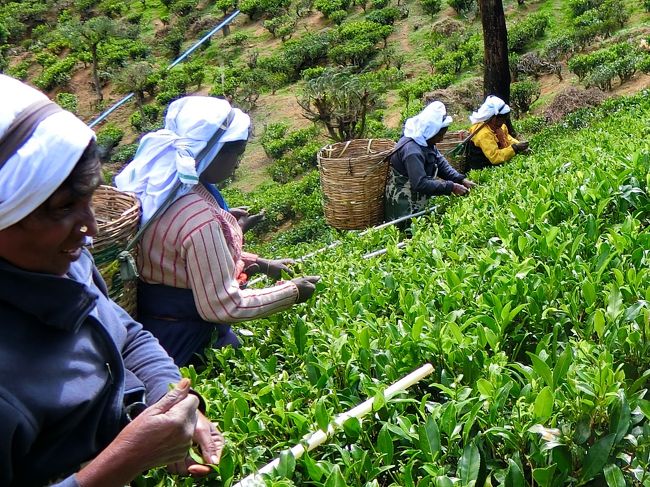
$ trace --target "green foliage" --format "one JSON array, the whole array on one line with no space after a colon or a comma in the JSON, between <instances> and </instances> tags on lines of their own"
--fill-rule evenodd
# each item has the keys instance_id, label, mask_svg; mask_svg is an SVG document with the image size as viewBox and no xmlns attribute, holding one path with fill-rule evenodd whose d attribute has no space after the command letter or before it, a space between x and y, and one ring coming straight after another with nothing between
<instances>
[{"instance_id":1,"label":"green foliage","mask_svg":"<svg viewBox=\"0 0 650 487\"><path fill-rule=\"evenodd\" d=\"M518 133L522 133L526 135L532 135L537 133L541 131L547 127L548 123L544 117L532 115L525 117L518 120L515 126L516 126Z\"/></svg>"},{"instance_id":2,"label":"green foliage","mask_svg":"<svg viewBox=\"0 0 650 487\"><path fill-rule=\"evenodd\" d=\"M144 105L141 110L135 111L130 118L130 123L136 132L143 133L152 131L162 127L163 123L161 117L162 111L161 107L155 104L150 104L148 105Z\"/></svg>"},{"instance_id":3,"label":"green foliage","mask_svg":"<svg viewBox=\"0 0 650 487\"><path fill-rule=\"evenodd\" d=\"M117 146L124 136L123 130L113 123L107 123L104 127L97 132L97 145L101 160L106 161L110 160L110 156L113 149Z\"/></svg>"},{"instance_id":4,"label":"green foliage","mask_svg":"<svg viewBox=\"0 0 650 487\"><path fill-rule=\"evenodd\" d=\"M113 152L110 159L110 163L126 164L133 160L138 148L139 144L137 143L132 143L119 146Z\"/></svg>"},{"instance_id":5,"label":"green foliage","mask_svg":"<svg viewBox=\"0 0 650 487\"><path fill-rule=\"evenodd\" d=\"M377 52L376 44L383 40L384 41L392 33L393 29L391 25L385 25L366 20L347 22L338 27L334 35L333 45L328 49L328 57L337 64L342 65L351 65L356 67L360 67L366 64Z\"/></svg>"},{"instance_id":6,"label":"green foliage","mask_svg":"<svg viewBox=\"0 0 650 487\"><path fill-rule=\"evenodd\" d=\"M290 0L240 0L239 5L240 10L252 19L258 19L262 17L270 18L284 14L285 14L290 3Z\"/></svg>"},{"instance_id":7,"label":"green foliage","mask_svg":"<svg viewBox=\"0 0 650 487\"><path fill-rule=\"evenodd\" d=\"M524 114L528 113L532 104L540 97L541 89L539 82L530 80L516 82L511 84L510 99L510 105L512 106L515 117L519 118Z\"/></svg>"},{"instance_id":8,"label":"green foliage","mask_svg":"<svg viewBox=\"0 0 650 487\"><path fill-rule=\"evenodd\" d=\"M321 12L325 17L330 18L330 16L336 12L341 11L346 11L350 6L350 0L315 0L314 4L314 8Z\"/></svg>"},{"instance_id":9,"label":"green foliage","mask_svg":"<svg viewBox=\"0 0 650 487\"><path fill-rule=\"evenodd\" d=\"M643 0L643 5L646 12L650 12L650 0Z\"/></svg>"},{"instance_id":10,"label":"green foliage","mask_svg":"<svg viewBox=\"0 0 650 487\"><path fill-rule=\"evenodd\" d=\"M463 15L467 14L472 10L476 8L476 4L475 0L447 0L447 2L458 14Z\"/></svg>"},{"instance_id":11,"label":"green foliage","mask_svg":"<svg viewBox=\"0 0 650 487\"><path fill-rule=\"evenodd\" d=\"M376 24L387 25L392 25L396 21L402 18L402 13L400 9L396 7L385 7L385 8L374 10L368 13L365 19Z\"/></svg>"},{"instance_id":12,"label":"green foliage","mask_svg":"<svg viewBox=\"0 0 650 487\"><path fill-rule=\"evenodd\" d=\"M29 60L23 60L16 64L7 68L5 73L15 78L22 80L26 80L31 63Z\"/></svg>"},{"instance_id":13,"label":"green foliage","mask_svg":"<svg viewBox=\"0 0 650 487\"><path fill-rule=\"evenodd\" d=\"M437 15L440 11L442 7L442 0L421 0L421 4L425 13L433 16Z\"/></svg>"},{"instance_id":14,"label":"green foliage","mask_svg":"<svg viewBox=\"0 0 650 487\"><path fill-rule=\"evenodd\" d=\"M545 31L549 25L549 17L544 13L535 13L530 15L521 21L508 28L508 47L509 51L519 52L523 52L526 47L535 40L539 39L544 36Z\"/></svg>"},{"instance_id":15,"label":"green foliage","mask_svg":"<svg viewBox=\"0 0 650 487\"><path fill-rule=\"evenodd\" d=\"M401 99L408 103L414 100L421 100L426 93L437 89L448 88L454 81L456 77L452 74L438 74L436 75L426 75L419 77L413 81L405 81L399 90L399 95Z\"/></svg>"},{"instance_id":16,"label":"green foliage","mask_svg":"<svg viewBox=\"0 0 650 487\"><path fill-rule=\"evenodd\" d=\"M281 15L268 20L265 20L263 24L265 29L266 29L271 33L273 37L279 37L284 41L290 38L295 30L296 24L296 18L290 15Z\"/></svg>"},{"instance_id":17,"label":"green foliage","mask_svg":"<svg viewBox=\"0 0 650 487\"><path fill-rule=\"evenodd\" d=\"M322 144L318 139L318 132L314 126L289 132L287 124L281 123L268 125L261 139L261 143L268 157L275 160L269 168L269 173L275 182L286 183L306 171L316 166L316 155Z\"/></svg>"},{"instance_id":18,"label":"green foliage","mask_svg":"<svg viewBox=\"0 0 650 487\"><path fill-rule=\"evenodd\" d=\"M608 37L617 30L623 27L629 18L630 14L624 1L622 0L605 0L597 6L585 11L573 19L574 29L574 37L579 44L586 47L592 40L599 36L603 36Z\"/></svg>"},{"instance_id":19,"label":"green foliage","mask_svg":"<svg viewBox=\"0 0 650 487\"><path fill-rule=\"evenodd\" d=\"M383 91L373 80L353 74L348 71L326 70L321 76L308 80L298 102L303 110L303 115L313 122L323 124L334 141L341 141L364 137L366 127L366 117L376 109Z\"/></svg>"},{"instance_id":20,"label":"green foliage","mask_svg":"<svg viewBox=\"0 0 650 487\"><path fill-rule=\"evenodd\" d=\"M578 55L572 58L568 64L570 70L576 74L581 81L585 81L586 86L597 86L604 90L611 90L613 80L617 75L622 83L628 81L640 67L644 57L638 48L627 42L623 42L583 55Z\"/></svg>"},{"instance_id":21,"label":"green foliage","mask_svg":"<svg viewBox=\"0 0 650 487\"><path fill-rule=\"evenodd\" d=\"M35 85L42 90L48 91L56 87L65 86L71 78L71 74L75 66L77 61L74 56L67 56L62 59L47 67L43 71L34 81Z\"/></svg>"},{"instance_id":22,"label":"green foliage","mask_svg":"<svg viewBox=\"0 0 650 487\"><path fill-rule=\"evenodd\" d=\"M55 99L56 103L64 109L76 114L78 106L78 99L76 95L72 93L61 92L56 95Z\"/></svg>"},{"instance_id":23,"label":"green foliage","mask_svg":"<svg viewBox=\"0 0 650 487\"><path fill-rule=\"evenodd\" d=\"M274 485L482 485L487 482L509 485L619 485L645 482L650 458L650 407L644 396L648 374L650 274L645 257L650 235L645 222L649 209L647 170L650 154L646 133L650 104L647 93L577 114L561 126L547 128L531 140L533 155L516 158L505 167L471 174L480 183L468 198L440 200L435 215L416 220L402 250L395 246L401 237L395 229L338 235L342 243L295 266L299 273L323 275L316 299L296 310L237 326L248 331L241 350L208 350L204 371L184 370L210 405L210 414L227 434L227 448L220 471L222 482L236 481L302 440L305 434L329 423L333 417L369 398L377 398L373 414L347 423L327 443L294 462L284 455L279 471L290 477L267 479ZM268 228L276 228L286 215L301 209L300 227L281 241L254 248L275 256L302 255L322 245L296 245L296 241L324 238L317 173L293 184L269 186L263 194L245 195L224 190L229 202L267 209ZM393 401L382 399L382 390L426 361L434 365L434 373ZM144 485L169 485L161 475L153 473ZM364 260L364 253L386 247L382 256Z\"/></svg>"}]
</instances>

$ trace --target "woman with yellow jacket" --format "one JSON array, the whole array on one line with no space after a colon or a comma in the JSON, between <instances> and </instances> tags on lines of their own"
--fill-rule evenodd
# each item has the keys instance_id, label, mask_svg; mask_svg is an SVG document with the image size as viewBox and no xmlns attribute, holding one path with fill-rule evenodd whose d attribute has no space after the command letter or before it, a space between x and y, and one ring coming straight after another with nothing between
<instances>
[{"instance_id":1,"label":"woman with yellow jacket","mask_svg":"<svg viewBox=\"0 0 650 487\"><path fill-rule=\"evenodd\" d=\"M482 106L469 117L472 124L470 131L472 135L468 148L467 159L467 169L480 169L501 164L510 160L517 154L528 152L528 142L520 142L509 134L506 124L506 115L510 112L510 108L501 98L491 95L486 98Z\"/></svg>"}]
</instances>

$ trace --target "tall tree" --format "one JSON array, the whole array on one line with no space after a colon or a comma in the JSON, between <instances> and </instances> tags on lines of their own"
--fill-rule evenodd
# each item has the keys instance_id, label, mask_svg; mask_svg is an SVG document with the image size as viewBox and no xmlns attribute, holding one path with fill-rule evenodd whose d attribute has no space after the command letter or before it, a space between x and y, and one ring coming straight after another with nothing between
<instances>
[{"instance_id":1,"label":"tall tree","mask_svg":"<svg viewBox=\"0 0 650 487\"><path fill-rule=\"evenodd\" d=\"M89 53L92 64L92 75L95 92L99 101L103 101L103 95L101 89L101 82L99 78L99 46L109 42L113 39L127 37L129 34L128 29L120 22L109 18L105 16L98 16L85 21L73 21L66 24L63 29L63 33L69 40L76 51Z\"/></svg>"},{"instance_id":2,"label":"tall tree","mask_svg":"<svg viewBox=\"0 0 650 487\"><path fill-rule=\"evenodd\" d=\"M508 58L507 30L502 0L478 0L482 23L484 39L484 95L495 95L510 103L510 85L511 81Z\"/></svg>"}]
</instances>

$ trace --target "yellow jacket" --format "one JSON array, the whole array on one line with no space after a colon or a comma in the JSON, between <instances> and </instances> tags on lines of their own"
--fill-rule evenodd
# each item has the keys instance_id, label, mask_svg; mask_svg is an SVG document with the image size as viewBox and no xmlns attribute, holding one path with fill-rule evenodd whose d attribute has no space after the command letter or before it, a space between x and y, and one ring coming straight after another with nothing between
<instances>
[{"instance_id":1,"label":"yellow jacket","mask_svg":"<svg viewBox=\"0 0 650 487\"><path fill-rule=\"evenodd\" d=\"M520 142L510 135L505 124L501 127L505 134L509 143L508 147L501 149L498 148L498 140L496 135L486 123L473 137L471 141L476 147L480 148L491 164L496 165L504 163L514 157L515 152L511 145ZM483 123L482 121L471 126L470 130L472 133L480 127Z\"/></svg>"}]
</instances>

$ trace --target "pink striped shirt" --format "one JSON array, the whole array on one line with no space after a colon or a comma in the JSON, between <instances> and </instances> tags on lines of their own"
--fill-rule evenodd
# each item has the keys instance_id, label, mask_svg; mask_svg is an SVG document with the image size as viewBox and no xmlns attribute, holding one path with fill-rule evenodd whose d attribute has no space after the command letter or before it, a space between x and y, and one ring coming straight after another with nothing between
<instances>
[{"instance_id":1,"label":"pink striped shirt","mask_svg":"<svg viewBox=\"0 0 650 487\"><path fill-rule=\"evenodd\" d=\"M202 184L198 184L190 193L180 198L167 209L164 214L150 225L142 238L138 254L138 267L141 280L153 284L162 284L179 288L192 289L195 303L200 316L206 321L222 323L231 323L258 318L286 309L296 302L299 289L289 280L264 289L240 289L237 279L244 267L254 262L257 256L242 252L243 236L236 219L229 213L220 208L212 195Z\"/></svg>"}]
</instances>

